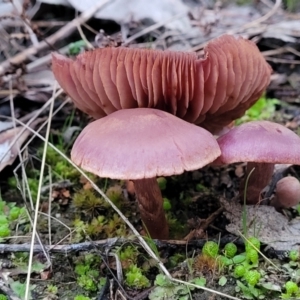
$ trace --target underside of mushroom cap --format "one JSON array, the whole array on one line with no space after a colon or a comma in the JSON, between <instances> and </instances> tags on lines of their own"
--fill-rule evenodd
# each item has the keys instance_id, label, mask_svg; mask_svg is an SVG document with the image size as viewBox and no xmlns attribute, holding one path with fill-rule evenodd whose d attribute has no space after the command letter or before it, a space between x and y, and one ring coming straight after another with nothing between
<instances>
[{"instance_id":1,"label":"underside of mushroom cap","mask_svg":"<svg viewBox=\"0 0 300 300\"><path fill-rule=\"evenodd\" d=\"M202 125L211 131L218 131L235 119L240 117L260 96L270 81L271 69L253 42L229 35L225 35L211 41L204 49L204 58L198 58L194 53L125 48L104 48L86 52L77 56L75 61L53 53L53 72L60 85L70 96L77 107L97 119L104 115L120 109L143 107L155 108L167 111L189 122Z\"/></svg>"},{"instance_id":2,"label":"underside of mushroom cap","mask_svg":"<svg viewBox=\"0 0 300 300\"><path fill-rule=\"evenodd\" d=\"M141 108L120 110L89 124L80 134L74 144L71 154L71 158L73 162L84 169L101 177L106 177L114 179L139 179L173 175L201 168L216 159L220 154L220 149L214 137L206 130L182 120L166 112L154 109Z\"/></svg>"},{"instance_id":3,"label":"underside of mushroom cap","mask_svg":"<svg viewBox=\"0 0 300 300\"><path fill-rule=\"evenodd\" d=\"M213 164L228 164L238 162L247 162L270 163L274 164L279 163L293 164L300 165L300 137L292 131L282 125L267 121L255 121L243 124L232 129L228 132L217 139L218 142L221 149L221 156Z\"/></svg>"}]
</instances>

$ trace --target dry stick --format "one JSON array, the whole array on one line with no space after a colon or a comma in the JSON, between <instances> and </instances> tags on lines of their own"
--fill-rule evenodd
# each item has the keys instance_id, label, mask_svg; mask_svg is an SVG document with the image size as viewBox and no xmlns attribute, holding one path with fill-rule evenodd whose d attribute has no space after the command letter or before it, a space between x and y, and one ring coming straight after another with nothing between
<instances>
[{"instance_id":1,"label":"dry stick","mask_svg":"<svg viewBox=\"0 0 300 300\"><path fill-rule=\"evenodd\" d=\"M261 17L251 22L246 24L247 25L242 26L242 29L245 29L266 21L268 19L276 13L280 7L282 3L282 0L276 0L275 4L274 5L270 11Z\"/></svg>"},{"instance_id":2,"label":"dry stick","mask_svg":"<svg viewBox=\"0 0 300 300\"><path fill-rule=\"evenodd\" d=\"M287 46L271 50L263 51L260 53L264 56L270 56L274 55L281 54L288 52L290 52L296 56L300 57L300 52L293 48L288 46Z\"/></svg>"},{"instance_id":3,"label":"dry stick","mask_svg":"<svg viewBox=\"0 0 300 300\"><path fill-rule=\"evenodd\" d=\"M31 41L34 46L37 46L39 42L37 37L33 30L32 29L30 22L27 18L23 13L23 2L22 4L20 0L13 0L15 1L11 1L11 2L15 9L18 13L20 18L22 19L24 27L25 27L28 32L29 36Z\"/></svg>"},{"instance_id":4,"label":"dry stick","mask_svg":"<svg viewBox=\"0 0 300 300\"><path fill-rule=\"evenodd\" d=\"M66 239L62 240L54 245L43 245L43 247L39 244L35 244L32 249L29 243L19 244L0 244L0 253L30 252L31 248L34 253L40 253L44 251L51 253L63 253L67 254L72 252L83 251L88 251L94 249L98 247L105 248L110 248L114 246L124 245L126 243L137 243L140 241L136 238L130 238L117 237L113 238L109 238L100 240L78 243L68 244L59 244ZM163 247L171 247L175 246L182 247L190 246L194 248L201 248L208 241L205 239L199 239L197 240L188 241L184 240L166 240L168 241L153 240L154 243L158 248ZM54 220L59 223L66 228L70 232L68 236L73 232L68 226L58 219L52 216L49 216ZM244 245L244 241L240 238L240 242L236 241L239 245ZM233 241L230 239L224 239L223 244ZM40 215L47 216L46 213L39 212Z\"/></svg>"},{"instance_id":5,"label":"dry stick","mask_svg":"<svg viewBox=\"0 0 300 300\"><path fill-rule=\"evenodd\" d=\"M281 5L282 1L283 0L276 0L276 1L273 7L268 13L257 19L253 21L247 23L239 28L234 30L231 30L227 33L234 34L239 33L243 30L254 26L266 21L268 19L277 12ZM208 44L211 39L207 41L191 48L187 51L193 52L196 52L202 49Z\"/></svg>"},{"instance_id":6,"label":"dry stick","mask_svg":"<svg viewBox=\"0 0 300 300\"><path fill-rule=\"evenodd\" d=\"M96 12L106 4L112 0L104 0L97 2L94 6L89 9L85 11L78 17L74 19L56 32L55 33L39 43L35 46L33 46L25 50L0 64L0 76L4 74L9 69L11 65L18 65L22 63L27 60L30 56L35 55L40 51L47 49L50 45L54 45L57 41L62 39L71 34L75 30L77 29L77 25L85 22L91 18Z\"/></svg>"},{"instance_id":7,"label":"dry stick","mask_svg":"<svg viewBox=\"0 0 300 300\"><path fill-rule=\"evenodd\" d=\"M36 201L36 206L34 216L34 220L32 230L31 244L31 248L35 247L34 246L36 233L37 233L37 223L40 203L42 184L43 186L43 180L44 170L46 162L46 157L51 127L52 116L54 105L55 98L54 97L56 88L54 88L53 91L52 101L51 101L49 113L49 117L46 134L45 141L45 143L43 151L42 160L39 179L37 196ZM30 282L31 274L33 259L33 251L31 250L29 254L29 257L26 283L25 298L25 300L29 300L30 286Z\"/></svg>"},{"instance_id":8,"label":"dry stick","mask_svg":"<svg viewBox=\"0 0 300 300\"><path fill-rule=\"evenodd\" d=\"M89 181L93 188L103 197L105 201L109 203L110 205L123 220L132 231L145 250L157 263L163 273L172 281L178 283L183 284L210 292L211 293L220 295L227 298L237 300L241 299L228 295L227 295L209 288L203 287L187 282L175 279L171 275L167 269L161 261L156 256L156 255L151 248L146 242L143 238L134 227L123 214L115 205L97 185L77 166L62 152L58 149L52 144L48 142L48 145L52 148L73 166L83 177ZM42 136L34 131L34 130L18 120L15 121L22 125L28 130L32 132L35 136L39 137L42 141L46 142L46 139ZM34 245L31 245L31 249L33 249Z\"/></svg>"},{"instance_id":9,"label":"dry stick","mask_svg":"<svg viewBox=\"0 0 300 300\"><path fill-rule=\"evenodd\" d=\"M168 19L150 26L146 28L135 34L126 40L122 45L125 46L127 45L136 39L154 30L159 28L172 21L176 19L184 16L184 13L180 13ZM52 57L51 53L46 55L34 61L29 63L26 67L26 71L31 72L32 72L39 67L48 63L50 63ZM80 32L82 32L80 25L86 26L83 21L82 24L78 22L76 25L81 36L84 40L84 35ZM58 50L61 54L65 54L68 50L70 46L66 46ZM0 76L1 74L1 64L0 66ZM93 47L92 44L91 47Z\"/></svg>"},{"instance_id":10,"label":"dry stick","mask_svg":"<svg viewBox=\"0 0 300 300\"><path fill-rule=\"evenodd\" d=\"M270 57L266 57L264 58L268 61L271 61L275 63L291 64L300 64L300 61L298 60L293 60L285 59Z\"/></svg>"},{"instance_id":11,"label":"dry stick","mask_svg":"<svg viewBox=\"0 0 300 300\"><path fill-rule=\"evenodd\" d=\"M174 20L182 17L186 15L186 12L181 12L171 17L166 20L159 22L148 27L133 35L127 39L125 41L122 45L124 46L129 44L136 39L144 35L161 27Z\"/></svg>"},{"instance_id":12,"label":"dry stick","mask_svg":"<svg viewBox=\"0 0 300 300\"><path fill-rule=\"evenodd\" d=\"M15 120L16 120L14 112L13 94L10 95L10 100L11 116L14 128L16 129L16 124ZM20 161L24 160L23 159L21 152L22 154L21 150L20 152L21 145L18 144L18 149L19 147L18 156ZM26 178L26 174L25 170L24 165L21 165L22 176ZM44 252L45 255L48 262L49 264L50 260L49 255L46 255L48 254ZM9 83L10 91L12 88L12 82L10 79ZM38 235L37 234L39 242L41 243L41 241ZM18 143L18 141L16 142Z\"/></svg>"}]
</instances>

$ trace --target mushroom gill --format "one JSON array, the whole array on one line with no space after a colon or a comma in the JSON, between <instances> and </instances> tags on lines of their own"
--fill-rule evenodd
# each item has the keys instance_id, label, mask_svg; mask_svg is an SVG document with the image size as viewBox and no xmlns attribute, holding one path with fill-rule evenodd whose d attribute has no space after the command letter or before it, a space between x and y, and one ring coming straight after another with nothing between
<instances>
[{"instance_id":1,"label":"mushroom gill","mask_svg":"<svg viewBox=\"0 0 300 300\"><path fill-rule=\"evenodd\" d=\"M120 109L143 107L155 108L167 111L185 120L205 127L213 132L218 131L243 114L260 96L268 84L270 79L271 69L253 42L229 35L225 35L211 41L205 48L203 58L197 58L196 53L179 52L126 48L104 48L86 52L77 56L75 60L70 59L58 54L53 54L53 72L58 82L73 100L76 106L96 119Z\"/></svg>"}]
</instances>

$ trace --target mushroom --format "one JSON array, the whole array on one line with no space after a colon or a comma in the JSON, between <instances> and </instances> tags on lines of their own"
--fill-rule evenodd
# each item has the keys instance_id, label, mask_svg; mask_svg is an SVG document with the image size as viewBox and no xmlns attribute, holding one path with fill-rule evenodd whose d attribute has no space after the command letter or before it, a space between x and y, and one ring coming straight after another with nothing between
<instances>
[{"instance_id":1,"label":"mushroom","mask_svg":"<svg viewBox=\"0 0 300 300\"><path fill-rule=\"evenodd\" d=\"M179 174L184 172L198 169L215 160L220 154L219 146L215 139L209 132L202 128L189 123L163 111L147 108L137 108L135 109L126 109L117 111L103 118L90 123L81 133L75 141L71 154L72 161L85 170L102 177L125 180L133 180L136 195L142 220L147 230L152 238L168 239L168 226L163 208L163 199L155 176L167 176Z\"/></svg>"},{"instance_id":2,"label":"mushroom","mask_svg":"<svg viewBox=\"0 0 300 300\"><path fill-rule=\"evenodd\" d=\"M300 203L300 183L298 179L294 177L290 176L288 177L283 178L277 182L276 187L276 194L274 198L272 199L271 204L272 205L277 209L285 208L289 208L295 206Z\"/></svg>"},{"instance_id":3,"label":"mushroom","mask_svg":"<svg viewBox=\"0 0 300 300\"><path fill-rule=\"evenodd\" d=\"M242 197L246 180L250 175L247 190L247 203L256 205L259 201L259 197L262 190L269 182L272 176L275 164L281 163L290 164L300 164L300 137L292 131L279 124L267 121L255 121L243 124L232 129L225 134L219 137L217 140L221 149L221 156L213 164L227 164L239 162L248 162L244 181L241 185L240 190Z\"/></svg>"},{"instance_id":4,"label":"mushroom","mask_svg":"<svg viewBox=\"0 0 300 300\"><path fill-rule=\"evenodd\" d=\"M242 38L229 35L225 35L213 40L204 48L204 58L197 58L195 53L126 48L102 48L80 54L74 61L59 54L53 54L52 67L55 76L60 85L70 96L78 108L97 119L121 109L144 107L155 108L169 112L189 122L202 126L213 132L217 132L237 118L241 117L248 108L255 103L264 91L270 80L271 69L253 42Z\"/></svg>"}]
</instances>

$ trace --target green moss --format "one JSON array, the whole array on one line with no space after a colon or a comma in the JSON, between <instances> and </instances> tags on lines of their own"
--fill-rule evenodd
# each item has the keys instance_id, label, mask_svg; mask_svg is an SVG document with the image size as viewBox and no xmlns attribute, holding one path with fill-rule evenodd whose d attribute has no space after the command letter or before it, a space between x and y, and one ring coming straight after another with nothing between
<instances>
[{"instance_id":1,"label":"green moss","mask_svg":"<svg viewBox=\"0 0 300 300\"><path fill-rule=\"evenodd\" d=\"M162 190L162 191L166 189L167 185L167 181L166 178L162 177L158 177L157 180L160 190Z\"/></svg>"},{"instance_id":2,"label":"green moss","mask_svg":"<svg viewBox=\"0 0 300 300\"><path fill-rule=\"evenodd\" d=\"M122 188L118 185L114 185L116 186L109 187L106 192L106 196L119 208L121 208L122 204Z\"/></svg>"},{"instance_id":3,"label":"green moss","mask_svg":"<svg viewBox=\"0 0 300 300\"><path fill-rule=\"evenodd\" d=\"M77 211L86 214L88 213L90 216L94 216L96 213L98 209L108 208L109 206L103 198L99 197L96 196L93 190L89 189L81 189L81 190L75 193L73 199L73 203Z\"/></svg>"},{"instance_id":4,"label":"green moss","mask_svg":"<svg viewBox=\"0 0 300 300\"><path fill-rule=\"evenodd\" d=\"M78 295L76 296L75 296L74 300L89 300L92 299L83 295Z\"/></svg>"},{"instance_id":5,"label":"green moss","mask_svg":"<svg viewBox=\"0 0 300 300\"><path fill-rule=\"evenodd\" d=\"M264 96L262 96L256 103L247 110L244 116L237 120L236 121L236 125L237 125L251 121L260 120L265 120L270 119L275 112L276 104L278 104L280 100L274 99L268 99Z\"/></svg>"},{"instance_id":6,"label":"green moss","mask_svg":"<svg viewBox=\"0 0 300 300\"><path fill-rule=\"evenodd\" d=\"M137 247L132 245L131 245L124 247L120 247L117 251L117 253L124 269L128 269L129 268L131 264L136 264L137 262L138 257L140 253Z\"/></svg>"},{"instance_id":7,"label":"green moss","mask_svg":"<svg viewBox=\"0 0 300 300\"><path fill-rule=\"evenodd\" d=\"M100 279L100 272L98 271L100 267L101 260L97 255L93 254L88 254L82 257L81 257L77 260L75 268L75 272L78 276L77 277L77 282L80 287L87 291L94 292L98 290L98 283Z\"/></svg>"},{"instance_id":8,"label":"green moss","mask_svg":"<svg viewBox=\"0 0 300 300\"><path fill-rule=\"evenodd\" d=\"M147 277L143 275L142 270L142 269L133 264L134 265L130 265L128 269L125 273L125 278L126 276L125 282L129 287L139 289L145 288L150 286L150 282Z\"/></svg>"}]
</instances>

